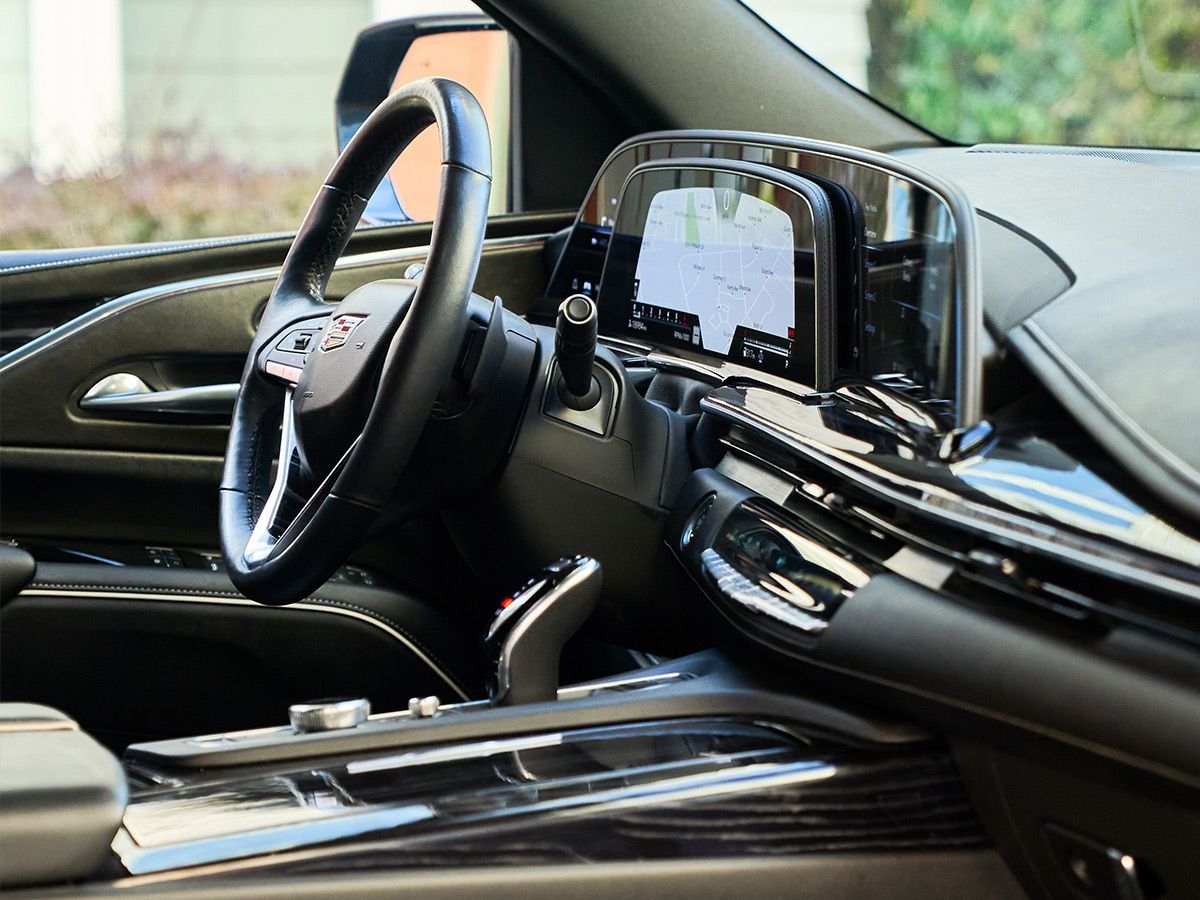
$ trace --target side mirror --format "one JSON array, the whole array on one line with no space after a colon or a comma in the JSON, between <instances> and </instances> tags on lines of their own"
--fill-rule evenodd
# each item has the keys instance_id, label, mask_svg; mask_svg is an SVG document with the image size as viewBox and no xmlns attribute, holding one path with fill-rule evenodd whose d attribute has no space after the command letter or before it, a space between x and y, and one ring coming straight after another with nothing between
<instances>
[{"instance_id":1,"label":"side mirror","mask_svg":"<svg viewBox=\"0 0 1200 900\"><path fill-rule=\"evenodd\" d=\"M509 36L493 20L481 15L467 14L405 19L381 23L362 30L357 37L344 70L335 103L339 153L376 106L401 85L423 77L443 76L464 84L480 101L488 120L491 136L494 175L490 213L509 212L511 53ZM433 131L426 131L407 148L369 202L363 220L376 224L432 220L438 192L437 168L440 162L440 145Z\"/></svg>"}]
</instances>

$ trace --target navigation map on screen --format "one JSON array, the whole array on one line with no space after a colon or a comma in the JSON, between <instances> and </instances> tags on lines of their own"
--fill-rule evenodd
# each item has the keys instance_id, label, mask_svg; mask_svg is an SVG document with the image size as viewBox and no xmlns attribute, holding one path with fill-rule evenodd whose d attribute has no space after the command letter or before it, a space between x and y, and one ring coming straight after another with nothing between
<instances>
[{"instance_id":1,"label":"navigation map on screen","mask_svg":"<svg viewBox=\"0 0 1200 900\"><path fill-rule=\"evenodd\" d=\"M738 328L781 339L758 348L745 347L743 353L787 353L795 322L795 263L793 222L787 213L762 199L730 188L694 187L659 191L649 205L633 283L631 327L643 318L674 326L677 338L687 340L697 349L728 356Z\"/></svg>"}]
</instances>

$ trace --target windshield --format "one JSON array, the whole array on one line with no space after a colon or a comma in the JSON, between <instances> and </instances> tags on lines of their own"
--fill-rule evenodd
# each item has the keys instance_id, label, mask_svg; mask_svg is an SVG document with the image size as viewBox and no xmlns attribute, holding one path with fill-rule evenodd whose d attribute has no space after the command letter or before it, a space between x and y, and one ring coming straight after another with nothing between
<instances>
[{"instance_id":1,"label":"windshield","mask_svg":"<svg viewBox=\"0 0 1200 900\"><path fill-rule=\"evenodd\" d=\"M824 0L742 0L751 9L796 46L849 83L936 134L959 143L1019 143L1200 148L1200 0Z\"/></svg>"}]
</instances>

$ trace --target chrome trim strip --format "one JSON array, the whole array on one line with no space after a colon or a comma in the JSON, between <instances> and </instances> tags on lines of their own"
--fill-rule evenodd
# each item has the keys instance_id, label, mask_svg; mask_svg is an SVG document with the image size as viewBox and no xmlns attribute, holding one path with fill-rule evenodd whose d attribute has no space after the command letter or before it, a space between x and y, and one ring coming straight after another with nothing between
<instances>
[{"instance_id":1,"label":"chrome trim strip","mask_svg":"<svg viewBox=\"0 0 1200 900\"><path fill-rule=\"evenodd\" d=\"M130 875L165 873L197 865L242 862L252 864L269 852L300 851L315 845L433 819L434 811L428 804L417 803L364 809L298 823L150 847L141 847L123 825L111 845ZM670 776L652 781L588 793L542 799L526 809L464 817L464 824L532 814L578 817L680 802L701 801L748 792L757 792L832 778L838 772L835 764L810 760L787 762L761 762L719 771ZM361 763L361 771L487 756L511 746L514 750L550 746L562 742L561 732L492 742L477 742L427 752L428 759L388 758ZM340 848L327 848L336 855Z\"/></svg>"},{"instance_id":2,"label":"chrome trim strip","mask_svg":"<svg viewBox=\"0 0 1200 900\"><path fill-rule=\"evenodd\" d=\"M293 454L298 450L294 418L293 389L288 387L284 394L277 470L274 482L242 554L247 564L253 565L269 556L276 542L270 531L275 525L279 510L286 492Z\"/></svg>"},{"instance_id":3,"label":"chrome trim strip","mask_svg":"<svg viewBox=\"0 0 1200 900\"><path fill-rule=\"evenodd\" d=\"M229 288L259 282L274 282L281 268L277 266L173 282L144 289L118 297L80 315L0 357L0 375L36 356L55 347L86 329L113 317L125 314L140 306L178 296L221 287ZM385 264L423 261L429 253L429 244L418 247L402 248L348 256L336 262L334 273ZM483 251L539 246L549 237L548 233L532 235L484 239Z\"/></svg>"},{"instance_id":4,"label":"chrome trim strip","mask_svg":"<svg viewBox=\"0 0 1200 900\"><path fill-rule=\"evenodd\" d=\"M164 593L89 589L75 590L68 588L26 588L18 596L88 597L98 599L117 599L180 602L265 608L253 601L245 598ZM351 609L307 601L301 601L278 609L299 610L337 615L363 622L376 628L403 645L451 688L455 694L464 701L469 701L469 697L449 675L424 652L402 633L372 616Z\"/></svg>"},{"instance_id":5,"label":"chrome trim strip","mask_svg":"<svg viewBox=\"0 0 1200 900\"><path fill-rule=\"evenodd\" d=\"M123 824L110 845L128 872L135 875L179 869L201 864L225 862L235 859L251 857L359 836L373 832L393 829L433 818L433 810L425 803L350 812L337 816L195 840L182 843L148 847L141 847Z\"/></svg>"},{"instance_id":6,"label":"chrome trim strip","mask_svg":"<svg viewBox=\"0 0 1200 900\"><path fill-rule=\"evenodd\" d=\"M592 682L560 687L557 692L557 699L561 702L583 699L608 691L624 692L657 688L694 678L689 672L667 672ZM233 743L241 743L293 733L293 729L287 726L267 726L260 728L195 736L186 740L198 746ZM441 704L436 716L453 715L475 710L483 710L493 708L490 700L469 700L461 702ZM406 709L369 714L365 723L387 723L412 719L412 713Z\"/></svg>"}]
</instances>

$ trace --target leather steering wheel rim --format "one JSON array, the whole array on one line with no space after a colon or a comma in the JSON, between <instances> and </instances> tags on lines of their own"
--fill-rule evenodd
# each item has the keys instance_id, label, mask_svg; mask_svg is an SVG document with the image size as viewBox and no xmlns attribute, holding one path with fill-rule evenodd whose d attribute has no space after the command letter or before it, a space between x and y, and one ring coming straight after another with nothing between
<instances>
[{"instance_id":1,"label":"leather steering wheel rim","mask_svg":"<svg viewBox=\"0 0 1200 900\"><path fill-rule=\"evenodd\" d=\"M284 262L251 345L233 414L220 493L220 529L223 554L232 583L246 596L271 606L298 601L325 582L356 548L397 483L452 366L463 337L467 307L479 263L486 224L491 182L490 142L484 113L468 89L448 79L430 78L408 84L389 97L371 114L341 153L307 213ZM395 317L399 325L381 339L389 341L377 378L370 379L375 392L360 433L295 516L280 522L280 498L287 492L296 437L293 427L294 390L265 372L262 359L290 329L329 317L316 343L324 349L337 312L323 299L331 274L370 198L397 156L430 123L438 127L442 151L440 191L425 268L418 282L386 282L406 289L412 300ZM279 472L271 482L272 447L282 430Z\"/></svg>"}]
</instances>

